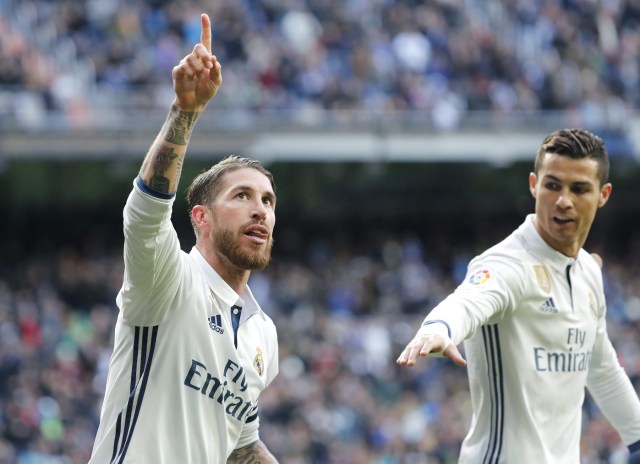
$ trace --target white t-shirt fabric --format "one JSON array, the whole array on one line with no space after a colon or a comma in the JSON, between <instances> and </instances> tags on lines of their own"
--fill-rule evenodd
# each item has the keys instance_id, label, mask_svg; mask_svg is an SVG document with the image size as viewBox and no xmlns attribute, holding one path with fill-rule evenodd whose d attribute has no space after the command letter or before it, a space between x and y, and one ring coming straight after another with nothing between
<instances>
[{"instance_id":1,"label":"white t-shirt fabric","mask_svg":"<svg viewBox=\"0 0 640 464\"><path fill-rule=\"evenodd\" d=\"M101 417L90 464L119 463L144 463L163 464L192 463L223 464L234 449L247 445L259 439L258 399L261 391L273 381L278 371L278 345L275 324L261 309L248 287L239 295L231 289L206 261L195 247L189 254L182 251L170 219L174 197L156 195L137 180L124 208L125 268L123 285L117 297L119 312L115 332L114 350L111 359ZM236 334L233 318L240 319Z\"/></svg>"},{"instance_id":2,"label":"white t-shirt fabric","mask_svg":"<svg viewBox=\"0 0 640 464\"><path fill-rule=\"evenodd\" d=\"M535 228L534 215L529 215L521 226L508 237L471 261L464 281L456 290L429 313L421 330L441 334L444 328L455 345L464 342L473 412L470 429L463 443L459 460L460 464L534 463L539 464L579 464L582 405L586 387L608 419L618 431L626 445L638 444L640 437L640 402L628 377L620 365L606 330L606 307L601 270L591 255L582 249L576 259L567 257L546 244Z\"/></svg>"}]
</instances>

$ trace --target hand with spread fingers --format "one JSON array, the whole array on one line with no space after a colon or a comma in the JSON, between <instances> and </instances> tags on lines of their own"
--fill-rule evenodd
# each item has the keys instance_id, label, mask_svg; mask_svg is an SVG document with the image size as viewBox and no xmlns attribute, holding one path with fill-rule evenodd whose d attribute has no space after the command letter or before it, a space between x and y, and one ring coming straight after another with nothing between
<instances>
[{"instance_id":1,"label":"hand with spread fingers","mask_svg":"<svg viewBox=\"0 0 640 464\"><path fill-rule=\"evenodd\" d=\"M415 365L419 356L426 357L430 355L441 353L443 357L449 357L457 366L465 366L466 362L459 351L457 347L453 344L451 340L440 335L419 331L405 348L396 361L398 365L411 367Z\"/></svg>"},{"instance_id":2,"label":"hand with spread fingers","mask_svg":"<svg viewBox=\"0 0 640 464\"><path fill-rule=\"evenodd\" d=\"M457 365L464 365L466 358L473 418L456 462L460 464L475 464L479 462L580 463L582 422L581 415L586 389L631 453L640 453L640 402L631 380L624 370L606 329L607 305L602 271L603 261L597 253L589 253L583 248L598 210L607 204L612 191L609 157L603 139L581 128L558 129L547 135L538 148L528 180L528 187L535 201L534 211L509 236L470 259L465 276L455 290L429 310L420 327L395 362L401 366L415 366L421 357L448 357ZM464 348L464 359L456 347L461 344Z\"/></svg>"},{"instance_id":3,"label":"hand with spread fingers","mask_svg":"<svg viewBox=\"0 0 640 464\"><path fill-rule=\"evenodd\" d=\"M210 20L207 14L201 14L201 42L195 45L192 52L181 60L179 64L173 68L172 75L176 99L175 104L184 111L202 111L206 105L216 94L222 82L221 66L216 57L211 52L212 33Z\"/></svg>"}]
</instances>

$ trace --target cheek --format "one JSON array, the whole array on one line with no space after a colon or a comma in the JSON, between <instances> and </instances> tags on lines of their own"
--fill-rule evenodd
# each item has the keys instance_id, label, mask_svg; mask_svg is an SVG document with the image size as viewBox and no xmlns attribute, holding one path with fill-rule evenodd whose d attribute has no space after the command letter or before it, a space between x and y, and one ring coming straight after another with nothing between
<instances>
[{"instance_id":1,"label":"cheek","mask_svg":"<svg viewBox=\"0 0 640 464\"><path fill-rule=\"evenodd\" d=\"M556 200L554 196L550 192L542 191L538 190L537 194L535 198L536 202L536 209L542 209L554 204Z\"/></svg>"},{"instance_id":2,"label":"cheek","mask_svg":"<svg viewBox=\"0 0 640 464\"><path fill-rule=\"evenodd\" d=\"M591 219L593 219L600 205L600 202L596 200L592 201L590 201L585 203L581 208L585 215Z\"/></svg>"}]
</instances>

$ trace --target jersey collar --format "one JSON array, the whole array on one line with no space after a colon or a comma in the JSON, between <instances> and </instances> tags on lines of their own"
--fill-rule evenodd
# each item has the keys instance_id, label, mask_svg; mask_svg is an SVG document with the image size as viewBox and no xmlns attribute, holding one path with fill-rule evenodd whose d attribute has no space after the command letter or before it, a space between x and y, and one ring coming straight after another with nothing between
<instances>
[{"instance_id":1,"label":"jersey collar","mask_svg":"<svg viewBox=\"0 0 640 464\"><path fill-rule=\"evenodd\" d=\"M528 214L525 221L519 229L530 251L541 258L541 260L554 266L560 269L564 269L568 266L576 262L575 258L569 257L556 250L546 243L537 230L534 222L535 214Z\"/></svg>"},{"instance_id":2,"label":"jersey collar","mask_svg":"<svg viewBox=\"0 0 640 464\"><path fill-rule=\"evenodd\" d=\"M222 307L229 308L234 305L242 307L241 325L247 319L253 315L262 313L261 309L248 286L244 288L239 296L208 263L198 249L194 246L189 255L194 259L205 276L208 285L214 293Z\"/></svg>"}]
</instances>

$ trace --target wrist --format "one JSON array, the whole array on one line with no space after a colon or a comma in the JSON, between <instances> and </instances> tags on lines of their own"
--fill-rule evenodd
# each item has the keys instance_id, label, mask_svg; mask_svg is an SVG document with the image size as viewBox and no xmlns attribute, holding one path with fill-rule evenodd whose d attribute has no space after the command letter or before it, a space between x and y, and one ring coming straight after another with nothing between
<instances>
[{"instance_id":1,"label":"wrist","mask_svg":"<svg viewBox=\"0 0 640 464\"><path fill-rule=\"evenodd\" d=\"M189 104L182 102L176 98L172 103L171 108L171 112L186 113L195 113L199 114L203 112L206 107L206 103L200 104Z\"/></svg>"},{"instance_id":2,"label":"wrist","mask_svg":"<svg viewBox=\"0 0 640 464\"><path fill-rule=\"evenodd\" d=\"M444 356L444 353L449 346L453 344L453 342L449 335L449 330L448 325L442 321L426 321L418 332L418 336L422 335L439 336L443 340L439 350L430 352L429 356L434 357L440 357Z\"/></svg>"},{"instance_id":3,"label":"wrist","mask_svg":"<svg viewBox=\"0 0 640 464\"><path fill-rule=\"evenodd\" d=\"M422 325L421 330L425 330L426 332L440 335L447 338L451 338L452 334L451 329L447 322L440 320L433 320L425 319Z\"/></svg>"}]
</instances>

